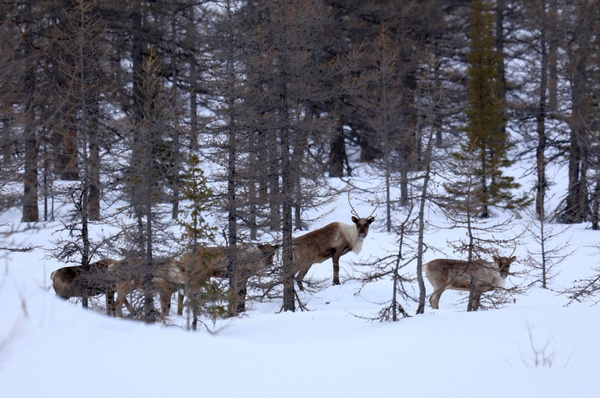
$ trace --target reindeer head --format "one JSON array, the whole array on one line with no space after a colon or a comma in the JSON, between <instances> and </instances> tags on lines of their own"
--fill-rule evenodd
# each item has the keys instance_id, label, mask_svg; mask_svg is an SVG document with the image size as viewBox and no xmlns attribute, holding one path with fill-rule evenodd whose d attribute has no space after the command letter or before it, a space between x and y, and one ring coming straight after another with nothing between
<instances>
[{"instance_id":1,"label":"reindeer head","mask_svg":"<svg viewBox=\"0 0 600 398\"><path fill-rule=\"evenodd\" d=\"M352 220L355 224L357 229L357 233L360 240L364 240L368 234L370 224L374 221L375 217L373 214L377 210L378 206L374 209L372 213L366 218L361 218L356 211L352 205L350 200L350 196L348 193L348 200L351 208Z\"/></svg>"},{"instance_id":2,"label":"reindeer head","mask_svg":"<svg viewBox=\"0 0 600 398\"><path fill-rule=\"evenodd\" d=\"M354 216L352 216L352 220L355 224L357 229L357 232L359 239L363 240L367 237L370 224L374 221L374 217L372 216L367 217L369 218L361 218Z\"/></svg>"},{"instance_id":3,"label":"reindeer head","mask_svg":"<svg viewBox=\"0 0 600 398\"><path fill-rule=\"evenodd\" d=\"M273 258L280 245L264 244L258 244L257 246L260 250L262 254L262 258L266 259L266 263L269 267L273 265Z\"/></svg>"},{"instance_id":4,"label":"reindeer head","mask_svg":"<svg viewBox=\"0 0 600 398\"><path fill-rule=\"evenodd\" d=\"M516 257L515 256L509 257L507 257L493 256L493 259L497 266L498 266L498 270L502 278L506 278L508 276L511 263L515 261Z\"/></svg>"}]
</instances>

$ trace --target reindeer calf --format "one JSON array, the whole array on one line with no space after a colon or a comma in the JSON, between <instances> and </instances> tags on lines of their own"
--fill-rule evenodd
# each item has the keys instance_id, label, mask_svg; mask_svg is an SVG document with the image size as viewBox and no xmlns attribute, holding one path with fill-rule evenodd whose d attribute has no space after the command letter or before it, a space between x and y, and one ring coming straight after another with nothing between
<instances>
[{"instance_id":1,"label":"reindeer calf","mask_svg":"<svg viewBox=\"0 0 600 398\"><path fill-rule=\"evenodd\" d=\"M470 267L468 261L449 259L437 259L430 262L425 265L425 273L430 282L433 286L434 290L430 298L430 303L433 309L439 309L439 301L442 294L446 289L469 291L471 287L470 277L473 273L475 280L475 285L474 289L475 293L473 297L472 307L475 311L479 306L481 294L498 288L503 287L510 268L511 263L515 261L517 257L501 257L493 256L493 263L480 260L476 260L472 262Z\"/></svg>"}]
</instances>

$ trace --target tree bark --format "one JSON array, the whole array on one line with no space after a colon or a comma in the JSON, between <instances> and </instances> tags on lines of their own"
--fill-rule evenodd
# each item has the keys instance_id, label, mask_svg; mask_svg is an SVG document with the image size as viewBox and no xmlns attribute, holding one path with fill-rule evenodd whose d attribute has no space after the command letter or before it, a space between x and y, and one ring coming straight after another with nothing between
<instances>
[{"instance_id":1,"label":"tree bark","mask_svg":"<svg viewBox=\"0 0 600 398\"><path fill-rule=\"evenodd\" d=\"M38 150L39 144L33 121L35 120L35 114L33 104L33 100L35 93L35 73L33 68L29 68L26 73L24 88L27 93L27 103L25 108L27 117L24 134L25 140L24 189L22 222L36 222L39 220L38 197Z\"/></svg>"},{"instance_id":2,"label":"tree bark","mask_svg":"<svg viewBox=\"0 0 600 398\"><path fill-rule=\"evenodd\" d=\"M100 157L99 134L98 135L99 124L98 120L100 111L97 100L97 96L92 96L90 105L91 109L89 119L90 124L89 133L89 164L88 168L89 172L89 219L96 221L100 220L100 201L101 197L100 180Z\"/></svg>"},{"instance_id":3,"label":"tree bark","mask_svg":"<svg viewBox=\"0 0 600 398\"><path fill-rule=\"evenodd\" d=\"M538 111L536 117L537 125L538 143L536 149L536 168L537 176L536 189L535 208L537 216L541 221L545 216L545 198L547 186L545 168L546 164L545 153L547 142L545 127L546 117L546 106L547 100L546 93L547 89L548 59L547 44L546 37L548 33L547 25L548 21L545 14L546 4L546 0L540 0L542 12L541 33L541 39L540 43L541 49L540 82Z\"/></svg>"},{"instance_id":4,"label":"tree bark","mask_svg":"<svg viewBox=\"0 0 600 398\"><path fill-rule=\"evenodd\" d=\"M330 177L343 177L344 173L344 163L346 156L345 139L343 131L343 124L340 117L339 121L336 125L336 130L334 135L331 141L329 159L329 173Z\"/></svg>"}]
</instances>

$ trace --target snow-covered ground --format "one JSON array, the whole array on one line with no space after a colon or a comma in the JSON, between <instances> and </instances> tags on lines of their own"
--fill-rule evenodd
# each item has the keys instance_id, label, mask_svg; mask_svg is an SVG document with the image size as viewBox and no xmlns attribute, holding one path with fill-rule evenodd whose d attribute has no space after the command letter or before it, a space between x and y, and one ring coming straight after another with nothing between
<instances>
[{"instance_id":1,"label":"snow-covered ground","mask_svg":"<svg viewBox=\"0 0 600 398\"><path fill-rule=\"evenodd\" d=\"M574 253L554 269L560 273L550 283L551 291L535 286L503 308L467 313L463 294L448 290L442 297L439 310L432 310L428 303L426 313L394 322L369 321L392 296L391 280L382 280L364 287L349 277L357 273L354 263L381 257L395 245L395 237L384 232L381 209L359 256L351 253L341 258L342 286L331 286L331 261L313 267L309 276L328 279L326 289L314 295L300 294L310 311L281 314L281 302L255 303L243 317L217 322L215 334L185 331L185 319L172 314L169 327L159 324L150 326L126 320L110 318L97 311L84 311L78 303L66 302L54 296L49 274L64 265L46 255L58 223L47 223L39 229L12 235L11 240L39 247L30 252L9 254L0 266L0 397L166 397L189 396L216 397L370 397L404 396L413 397L598 397L600 393L600 306L589 302L567 305L568 298L555 292L572 286L575 279L591 276L598 265L599 235L582 225L572 226L557 238L560 243L570 240ZM465 231L431 230L426 239L449 257L453 254L447 243ZM343 195L326 218L311 226L311 230L334 220L350 222L350 209ZM525 236L515 254L520 259L536 249L534 240ZM509 284L525 284L537 275L529 269L530 275L510 276ZM529 220L525 217L516 220L506 236L522 231ZM361 215L371 213L371 205L357 202L356 207ZM510 270L518 273L528 269L519 259ZM19 211L2 215L3 221L19 220ZM443 224L443 215L431 213L433 223ZM416 303L402 303L411 315L415 313ZM428 252L426 262L442 254Z\"/></svg>"}]
</instances>

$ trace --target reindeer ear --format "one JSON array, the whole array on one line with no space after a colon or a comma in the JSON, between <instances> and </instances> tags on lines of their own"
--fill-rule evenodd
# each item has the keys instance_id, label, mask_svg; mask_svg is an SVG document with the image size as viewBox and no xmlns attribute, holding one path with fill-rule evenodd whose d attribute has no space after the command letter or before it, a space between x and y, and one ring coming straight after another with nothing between
<instances>
[{"instance_id":1,"label":"reindeer ear","mask_svg":"<svg viewBox=\"0 0 600 398\"><path fill-rule=\"evenodd\" d=\"M510 260L509 258L510 262L514 262L516 260L516 256L511 257Z\"/></svg>"},{"instance_id":2,"label":"reindeer ear","mask_svg":"<svg viewBox=\"0 0 600 398\"><path fill-rule=\"evenodd\" d=\"M367 222L370 224L374 221L375 217L374 216L370 216L372 217L367 218Z\"/></svg>"},{"instance_id":3,"label":"reindeer ear","mask_svg":"<svg viewBox=\"0 0 600 398\"><path fill-rule=\"evenodd\" d=\"M355 224L358 223L359 220L356 216L352 216L352 220Z\"/></svg>"}]
</instances>

